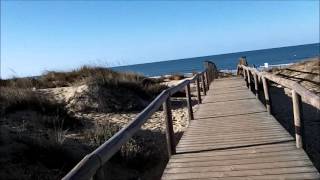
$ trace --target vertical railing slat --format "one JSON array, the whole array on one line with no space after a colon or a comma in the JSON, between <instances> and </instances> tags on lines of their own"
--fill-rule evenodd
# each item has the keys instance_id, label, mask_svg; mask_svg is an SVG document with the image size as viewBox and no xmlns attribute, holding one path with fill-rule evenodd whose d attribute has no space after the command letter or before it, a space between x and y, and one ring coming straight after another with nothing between
<instances>
[{"instance_id":1,"label":"vertical railing slat","mask_svg":"<svg viewBox=\"0 0 320 180\"><path fill-rule=\"evenodd\" d=\"M293 106L294 124L295 128L296 146L298 148L302 148L303 146L303 141L302 137L303 131L303 125L301 121L301 105L302 107L301 100L301 96L294 90L292 90L292 102Z\"/></svg>"},{"instance_id":2,"label":"vertical railing slat","mask_svg":"<svg viewBox=\"0 0 320 180\"><path fill-rule=\"evenodd\" d=\"M206 87L207 89L206 88L207 92L209 89L209 85L210 81L209 83L208 71L205 71Z\"/></svg>"},{"instance_id":3,"label":"vertical railing slat","mask_svg":"<svg viewBox=\"0 0 320 180\"><path fill-rule=\"evenodd\" d=\"M255 93L257 100L259 98L259 94L258 83L258 77L256 73L253 73L254 79L255 89Z\"/></svg>"},{"instance_id":4,"label":"vertical railing slat","mask_svg":"<svg viewBox=\"0 0 320 180\"><path fill-rule=\"evenodd\" d=\"M204 95L206 95L206 87L205 80L203 72L201 76L202 82L202 87Z\"/></svg>"},{"instance_id":5,"label":"vertical railing slat","mask_svg":"<svg viewBox=\"0 0 320 180\"><path fill-rule=\"evenodd\" d=\"M247 75L248 87L250 91L251 89L251 78L249 68L247 71Z\"/></svg>"},{"instance_id":6,"label":"vertical railing slat","mask_svg":"<svg viewBox=\"0 0 320 180\"><path fill-rule=\"evenodd\" d=\"M165 118L166 128L166 132L167 148L169 157L174 154L176 153L175 144L175 139L173 126L172 115L171 108L171 104L170 97L168 97L166 101L163 103L163 107Z\"/></svg>"},{"instance_id":7,"label":"vertical railing slat","mask_svg":"<svg viewBox=\"0 0 320 180\"><path fill-rule=\"evenodd\" d=\"M194 119L192 107L192 103L190 89L190 83L188 83L185 88L185 91L187 100L187 104L188 112L189 120L193 120Z\"/></svg>"},{"instance_id":8,"label":"vertical railing slat","mask_svg":"<svg viewBox=\"0 0 320 180\"><path fill-rule=\"evenodd\" d=\"M265 99L266 107L269 114L273 113L271 111L272 106L271 108L271 103L269 93L269 84L266 78L264 77L262 77L263 86Z\"/></svg>"},{"instance_id":9,"label":"vertical railing slat","mask_svg":"<svg viewBox=\"0 0 320 180\"><path fill-rule=\"evenodd\" d=\"M198 104L201 104L202 102L200 89L200 85L199 80L200 82L200 76L197 76L196 80L196 84L197 94Z\"/></svg>"}]
</instances>

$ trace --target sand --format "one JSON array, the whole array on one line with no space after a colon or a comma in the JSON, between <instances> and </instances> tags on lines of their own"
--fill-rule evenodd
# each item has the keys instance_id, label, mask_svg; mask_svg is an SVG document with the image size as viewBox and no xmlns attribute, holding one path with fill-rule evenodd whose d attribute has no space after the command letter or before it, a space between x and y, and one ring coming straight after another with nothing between
<instances>
[{"instance_id":1,"label":"sand","mask_svg":"<svg viewBox=\"0 0 320 180\"><path fill-rule=\"evenodd\" d=\"M50 98L59 102L63 102L67 104L66 108L67 107L70 112L74 113L75 116L81 119L86 119L87 123L95 124L96 127L102 125L110 123L115 124L121 127L125 126L137 116L139 112L123 112L115 113L89 112L74 111L69 104L73 104L74 97L85 92L89 89L87 85L80 85L82 86L65 87L42 89L37 90L41 95L46 96ZM189 122L188 117L186 105L186 99L182 97L172 98L174 102L172 105L172 112L174 133L179 133L184 132L187 127ZM164 120L165 118L162 110L159 110L152 115L146 122L142 127L142 129L147 130L160 132L165 133L166 124ZM66 136L70 138L78 138L82 136L81 132L74 132L70 131ZM175 85L179 83L184 80L174 80L170 81L164 83L170 87ZM194 109L196 111L198 107L194 96L193 98L192 96ZM191 89L195 90L193 83ZM86 128L94 128L88 126ZM192 93L195 94L195 92Z\"/></svg>"}]
</instances>

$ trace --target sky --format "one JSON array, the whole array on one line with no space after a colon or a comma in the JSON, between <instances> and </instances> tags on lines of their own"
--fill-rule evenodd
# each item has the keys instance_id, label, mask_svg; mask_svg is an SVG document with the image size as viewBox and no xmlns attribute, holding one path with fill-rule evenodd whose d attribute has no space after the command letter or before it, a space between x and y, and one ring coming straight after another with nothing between
<instances>
[{"instance_id":1,"label":"sky","mask_svg":"<svg viewBox=\"0 0 320 180\"><path fill-rule=\"evenodd\" d=\"M70 70L85 64L90 65L116 66L202 56L261 49L313 43L319 43L319 1L197 1L70 1L1 1L1 78L5 78L38 75L47 70Z\"/></svg>"}]
</instances>

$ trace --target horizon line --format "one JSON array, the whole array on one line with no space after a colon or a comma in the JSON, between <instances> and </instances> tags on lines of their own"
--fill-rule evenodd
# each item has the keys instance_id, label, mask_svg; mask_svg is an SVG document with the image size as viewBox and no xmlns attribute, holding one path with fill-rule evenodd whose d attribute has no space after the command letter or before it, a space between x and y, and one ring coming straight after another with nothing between
<instances>
[{"instance_id":1,"label":"horizon line","mask_svg":"<svg viewBox=\"0 0 320 180\"><path fill-rule=\"evenodd\" d=\"M206 57L222 55L231 54L242 53L247 52L258 51L274 49L277 49L289 47L301 46L308 45L319 44L320 46L320 41L318 42L304 44L292 45L288 46L284 46L268 48L258 49L248 50L232 52L227 53L215 54L209 55L197 56L181 58L177 59L163 60L158 61L154 61L143 63L129 64L125 65L113 66L109 68L114 68L130 66L140 65L145 64L149 64L153 63L162 62L174 61L190 59L197 58L202 58Z\"/></svg>"}]
</instances>

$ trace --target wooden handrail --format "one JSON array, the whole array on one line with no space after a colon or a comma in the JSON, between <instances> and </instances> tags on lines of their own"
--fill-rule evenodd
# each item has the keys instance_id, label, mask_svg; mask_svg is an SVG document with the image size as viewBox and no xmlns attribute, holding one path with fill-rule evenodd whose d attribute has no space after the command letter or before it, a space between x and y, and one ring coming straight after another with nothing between
<instances>
[{"instance_id":1,"label":"wooden handrail","mask_svg":"<svg viewBox=\"0 0 320 180\"><path fill-rule=\"evenodd\" d=\"M301 95L303 100L307 103L315 107L315 108L320 109L320 97L315 94L298 83L294 81L287 79L281 77L267 72L261 72L259 71L255 68L248 67L243 65L239 65L239 68L246 69L244 70L248 70L252 73L256 74L260 80L263 77L280 85L295 91L300 95Z\"/></svg>"},{"instance_id":2,"label":"wooden handrail","mask_svg":"<svg viewBox=\"0 0 320 180\"><path fill-rule=\"evenodd\" d=\"M202 82L208 84L202 84L203 87L209 87L209 83L214 79L217 70L215 64L211 62L206 61L206 64L209 64L203 72L195 74L194 76L183 81L178 84L163 91L141 112L128 124L119 131L109 139L92 152L84 157L70 172L61 179L66 180L86 180L91 179L94 175L98 179L104 179L103 166L121 147L124 144L131 138L152 115L155 112L163 105L165 113L166 124L167 134L167 142L169 154L174 154L175 150L174 137L170 105L170 99L171 95L185 88L186 90L186 96L188 103L188 111L190 119L193 119L193 114L190 94L190 83L195 82L198 84L200 83L200 75L202 78ZM205 74L206 76L206 81L203 80ZM200 91L200 88L197 88L197 91ZM197 93L200 95L200 92Z\"/></svg>"},{"instance_id":3,"label":"wooden handrail","mask_svg":"<svg viewBox=\"0 0 320 180\"><path fill-rule=\"evenodd\" d=\"M296 147L299 148L303 148L303 136L304 132L303 123L303 117L301 117L301 113L302 101L306 103L311 105L319 110L320 108L320 96L317 95L304 87L298 83L294 81L287 79L281 77L267 72L261 72L254 68L249 67L244 65L238 65L237 70L242 72L247 84L249 84L250 88L250 74L254 75L255 91L258 98L258 81L263 83L263 89L265 98L265 102L267 110L272 115L272 105L270 96L269 91L268 80L276 83L284 87L291 89L292 96L293 112L294 123L295 127ZM236 73L239 75L241 73Z\"/></svg>"}]
</instances>

